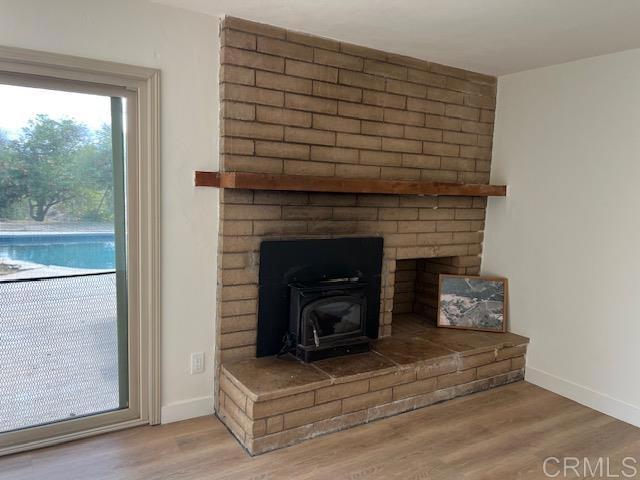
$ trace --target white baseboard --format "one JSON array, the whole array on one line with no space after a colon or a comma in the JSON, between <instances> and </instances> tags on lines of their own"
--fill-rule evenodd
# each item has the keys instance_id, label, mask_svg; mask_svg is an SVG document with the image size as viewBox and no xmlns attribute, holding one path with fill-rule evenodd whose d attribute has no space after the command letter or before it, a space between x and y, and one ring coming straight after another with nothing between
<instances>
[{"instance_id":1,"label":"white baseboard","mask_svg":"<svg viewBox=\"0 0 640 480\"><path fill-rule=\"evenodd\" d=\"M635 426L640 427L640 408L628 403L592 389L561 378L539 369L527 365L526 369L525 380L531 383L577 402L588 407Z\"/></svg>"},{"instance_id":2,"label":"white baseboard","mask_svg":"<svg viewBox=\"0 0 640 480\"><path fill-rule=\"evenodd\" d=\"M188 419L208 415L212 415L214 412L214 406L213 397L209 396L204 397L199 397L177 402L162 406L161 411L161 423L165 424Z\"/></svg>"}]
</instances>

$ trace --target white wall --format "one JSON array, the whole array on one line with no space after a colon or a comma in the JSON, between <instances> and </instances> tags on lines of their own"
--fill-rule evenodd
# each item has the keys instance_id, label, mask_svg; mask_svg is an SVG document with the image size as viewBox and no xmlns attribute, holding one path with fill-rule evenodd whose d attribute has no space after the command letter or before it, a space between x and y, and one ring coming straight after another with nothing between
<instances>
[{"instance_id":1,"label":"white wall","mask_svg":"<svg viewBox=\"0 0 640 480\"><path fill-rule=\"evenodd\" d=\"M215 307L217 220L217 193L215 189L194 189L192 177L195 169L217 170L218 102L217 98L218 22L216 18L136 0L55 0L0 0L0 45L26 48L157 68L161 69L162 97L162 191L162 364L162 422L213 412L213 328ZM206 351L207 368L205 374L190 376L189 371L189 353Z\"/></svg>"},{"instance_id":2,"label":"white wall","mask_svg":"<svg viewBox=\"0 0 640 480\"><path fill-rule=\"evenodd\" d=\"M492 182L509 184L509 197L489 200L483 262L483 272L504 275L510 279L511 330L530 337L532 341L527 361L527 380L621 419L640 426L640 279L640 49L504 76L499 79Z\"/></svg>"}]
</instances>

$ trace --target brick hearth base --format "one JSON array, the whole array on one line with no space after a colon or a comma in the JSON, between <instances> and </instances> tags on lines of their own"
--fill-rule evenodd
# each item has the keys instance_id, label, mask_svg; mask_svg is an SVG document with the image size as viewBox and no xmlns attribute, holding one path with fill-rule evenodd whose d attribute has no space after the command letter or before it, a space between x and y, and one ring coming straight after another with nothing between
<instances>
[{"instance_id":1,"label":"brick hearth base","mask_svg":"<svg viewBox=\"0 0 640 480\"><path fill-rule=\"evenodd\" d=\"M393 336L377 340L370 353L324 360L306 365L289 356L281 358L267 357L246 360L222 365L220 406L218 415L249 453L253 455L288 446L316 436L340 430L520 380L524 378L525 357L528 339L511 333L489 333L435 328L424 324L417 315L398 315L394 320L395 329Z\"/></svg>"}]
</instances>

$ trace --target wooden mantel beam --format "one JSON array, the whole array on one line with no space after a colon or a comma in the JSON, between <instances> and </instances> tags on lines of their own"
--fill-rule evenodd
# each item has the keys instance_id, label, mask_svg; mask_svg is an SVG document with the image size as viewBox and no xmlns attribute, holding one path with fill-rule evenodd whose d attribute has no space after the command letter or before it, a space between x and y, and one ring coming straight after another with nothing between
<instances>
[{"instance_id":1,"label":"wooden mantel beam","mask_svg":"<svg viewBox=\"0 0 640 480\"><path fill-rule=\"evenodd\" d=\"M219 172L199 171L195 171L195 186L212 187L221 187L220 176L221 175Z\"/></svg>"},{"instance_id":2,"label":"wooden mantel beam","mask_svg":"<svg viewBox=\"0 0 640 480\"><path fill-rule=\"evenodd\" d=\"M297 175L281 175L238 172L217 172L195 171L195 186L237 189L322 192L345 193L364 193L418 195L464 196L506 196L507 185L467 184L375 179L366 179Z\"/></svg>"}]
</instances>

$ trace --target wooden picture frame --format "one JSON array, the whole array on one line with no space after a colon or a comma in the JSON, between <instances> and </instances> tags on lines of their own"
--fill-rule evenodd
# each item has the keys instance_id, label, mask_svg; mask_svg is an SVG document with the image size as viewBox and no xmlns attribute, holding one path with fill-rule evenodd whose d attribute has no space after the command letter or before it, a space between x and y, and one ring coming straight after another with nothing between
<instances>
[{"instance_id":1,"label":"wooden picture frame","mask_svg":"<svg viewBox=\"0 0 640 480\"><path fill-rule=\"evenodd\" d=\"M437 322L437 327L503 333L507 330L508 303L508 280L504 277L464 275L439 274Z\"/></svg>"}]
</instances>

